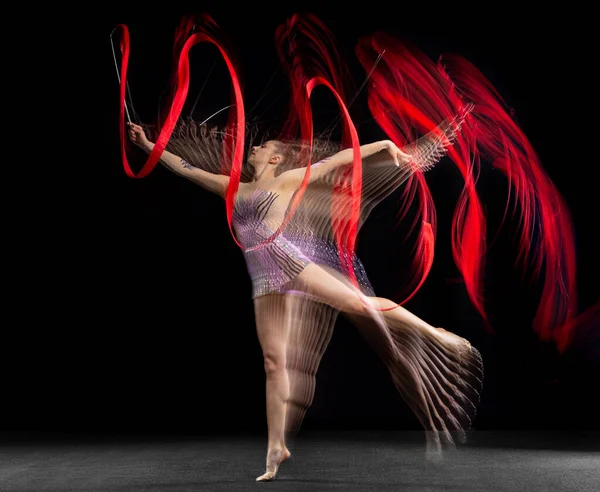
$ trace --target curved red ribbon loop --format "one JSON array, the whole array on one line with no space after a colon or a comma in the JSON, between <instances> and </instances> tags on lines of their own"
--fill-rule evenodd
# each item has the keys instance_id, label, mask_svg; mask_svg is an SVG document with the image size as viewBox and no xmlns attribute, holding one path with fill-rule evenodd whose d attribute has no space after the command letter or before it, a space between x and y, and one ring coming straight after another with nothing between
<instances>
[{"instance_id":1,"label":"curved red ribbon loop","mask_svg":"<svg viewBox=\"0 0 600 492\"><path fill-rule=\"evenodd\" d=\"M494 167L504 172L517 191L523 223L517 264L524 268L528 258L533 260L533 277L543 277L544 288L534 324L537 332L543 340L555 338L561 350L568 346L573 335L571 321L576 311L575 260L573 224L564 200L541 167L538 157L522 131L512 120L494 88L473 66L460 57L445 56L445 63L435 66L423 56L404 47L390 37L376 35L357 46L357 55L364 66L371 67L373 55L387 51L386 60L371 77L372 81L368 99L370 110L379 125L394 142L406 140L413 127L429 132L434 126L432 121L454 116L463 99L475 102L478 124L448 150L448 155L461 172L466 184L453 218L452 245L455 261L464 279L470 299L486 321L482 292L482 261L485 251L485 217L475 187L479 156L483 150L492 156ZM235 117L230 119L227 139L233 144L230 178L225 197L228 225L234 241L242 248L232 229L232 217L243 164L245 132L245 116L239 80L231 60L223 46L206 29L189 37L180 50L176 74L177 87L171 106L154 147L142 169L134 174L127 159L125 145L125 111L126 79L130 50L129 30L121 24L115 28L121 31L120 110L119 114L121 155L125 173L132 178L144 178L154 169L166 147L181 113L189 88L189 50L198 42L209 42L218 48L226 63L231 77L235 100ZM350 210L341 210L332 203L331 216L335 240L339 250L341 267L357 287L353 263L362 197L362 163L357 132L340 92L326 77L318 75L307 80L301 75L292 82L296 109L303 139L309 141L309 159L313 151L313 125L310 98L315 86L324 85L331 90L342 110L346 145L349 133L354 154L351 180L337 187L334 191L350 197ZM414 196L416 181L422 204L422 226L418 242L418 277L406 302L419 290L431 268L435 237L435 213L430 193L421 175L417 174L406 192ZM284 229L294 215L310 179L310 165L282 223L271 236L251 249L261 248L273 241ZM316 67L317 73L337 73L316 33L307 29L308 39L327 63ZM176 42L176 51L186 37L189 29L182 29ZM301 66L301 60L295 59L294 69ZM285 129L291 131L297 128L290 123Z\"/></svg>"},{"instance_id":2,"label":"curved red ribbon loop","mask_svg":"<svg viewBox=\"0 0 600 492\"><path fill-rule=\"evenodd\" d=\"M331 90L342 111L350 136L354 153L353 162L352 180L350 188L351 205L349 219L346 211L331 210L335 213L343 213L344 221L336 221L332 216L332 222L336 240L341 256L341 263L354 283L358 285L353 268L352 259L355 247L359 221L362 186L362 161L360 155L360 146L357 132L342 98L329 81L323 77L317 76L309 80L305 86L306 91L303 100L297 102L303 110L300 114L301 135L303 140L309 142L309 162L312 155L314 133L313 129L312 112L310 105L310 97L315 87L323 85ZM285 228L293 216L309 183L310 175L310 165L308 165L299 189L295 194L289 210L281 224L273 234L265 241L248 249L250 251L264 247L273 241ZM338 225L342 222L347 224L343 229Z\"/></svg>"},{"instance_id":3,"label":"curved red ribbon loop","mask_svg":"<svg viewBox=\"0 0 600 492\"><path fill-rule=\"evenodd\" d=\"M235 242L242 247L235 237L232 228L232 218L235 196L238 190L242 167L245 133L245 116L240 83L230 58L220 43L207 33L197 33L190 36L181 49L178 62L177 79L177 87L170 110L152 151L143 167L137 174L132 171L127 159L125 145L125 127L124 123L126 79L130 48L129 32L127 26L121 24L116 27L122 31L121 48L122 55L121 68L120 101L120 114L119 118L122 162L127 176L134 178L142 178L146 176L154 169L167 145L179 117L188 94L190 73L189 68L189 50L195 45L201 42L208 42L214 44L219 50L225 61L231 77L234 91L236 116L233 161L230 179L226 194L226 210L229 228Z\"/></svg>"}]
</instances>

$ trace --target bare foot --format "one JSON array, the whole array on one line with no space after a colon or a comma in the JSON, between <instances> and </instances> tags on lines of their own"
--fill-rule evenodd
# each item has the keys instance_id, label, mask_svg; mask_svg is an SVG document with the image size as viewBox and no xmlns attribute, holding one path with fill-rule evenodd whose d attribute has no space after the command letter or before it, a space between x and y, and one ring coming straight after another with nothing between
<instances>
[{"instance_id":1,"label":"bare foot","mask_svg":"<svg viewBox=\"0 0 600 492\"><path fill-rule=\"evenodd\" d=\"M426 451L425 455L425 459L427 462L434 463L440 463L444 462L444 456L443 451L438 449L432 448L427 448Z\"/></svg>"},{"instance_id":2,"label":"bare foot","mask_svg":"<svg viewBox=\"0 0 600 492\"><path fill-rule=\"evenodd\" d=\"M267 459L266 473L256 478L256 482L270 481L274 479L277 473L280 464L286 460L292 455L286 447L278 449L274 449L268 452Z\"/></svg>"},{"instance_id":3,"label":"bare foot","mask_svg":"<svg viewBox=\"0 0 600 492\"><path fill-rule=\"evenodd\" d=\"M467 353L468 354L471 350L471 345L469 341L459 336L440 327L436 328L441 339L450 345L455 346L458 350L459 354Z\"/></svg>"},{"instance_id":4,"label":"bare foot","mask_svg":"<svg viewBox=\"0 0 600 492\"><path fill-rule=\"evenodd\" d=\"M426 431L426 444L425 457L426 461L433 463L439 463L444 461L444 454L442 449L442 445L438 431Z\"/></svg>"}]
</instances>

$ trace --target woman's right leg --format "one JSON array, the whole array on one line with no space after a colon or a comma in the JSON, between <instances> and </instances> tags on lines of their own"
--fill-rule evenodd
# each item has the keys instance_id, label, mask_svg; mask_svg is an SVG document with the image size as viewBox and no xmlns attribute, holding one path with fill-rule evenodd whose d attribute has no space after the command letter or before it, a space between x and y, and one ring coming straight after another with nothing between
<instances>
[{"instance_id":1,"label":"woman's right leg","mask_svg":"<svg viewBox=\"0 0 600 492\"><path fill-rule=\"evenodd\" d=\"M286 354L289 334L290 320L290 314L287 295L269 294L255 298L254 304L257 333L263 354L266 379L266 407L268 430L268 443L266 472L257 478L257 481L265 481L273 479L276 474L280 463L290 456L285 444L285 430L286 406L289 395L289 381L286 366Z\"/></svg>"}]
</instances>

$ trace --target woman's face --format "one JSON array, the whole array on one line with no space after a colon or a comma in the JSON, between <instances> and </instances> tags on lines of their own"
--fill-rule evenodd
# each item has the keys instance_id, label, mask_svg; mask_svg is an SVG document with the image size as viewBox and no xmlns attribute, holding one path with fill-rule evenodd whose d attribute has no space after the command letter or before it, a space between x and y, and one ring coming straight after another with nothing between
<instances>
[{"instance_id":1,"label":"woman's face","mask_svg":"<svg viewBox=\"0 0 600 492\"><path fill-rule=\"evenodd\" d=\"M254 169L255 173L260 172L265 166L278 164L282 157L276 152L276 141L267 141L258 146L253 146L247 160L248 164Z\"/></svg>"}]
</instances>

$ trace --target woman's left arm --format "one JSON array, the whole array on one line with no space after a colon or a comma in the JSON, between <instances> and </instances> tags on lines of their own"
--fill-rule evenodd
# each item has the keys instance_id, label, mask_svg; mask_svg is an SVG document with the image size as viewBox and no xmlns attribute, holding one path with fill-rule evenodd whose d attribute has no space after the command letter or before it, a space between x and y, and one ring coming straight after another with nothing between
<instances>
[{"instance_id":1,"label":"woman's left arm","mask_svg":"<svg viewBox=\"0 0 600 492\"><path fill-rule=\"evenodd\" d=\"M354 152L352 148L348 148L339 152L312 165L310 169L309 182L316 180L337 168L341 166L347 165L353 162ZM412 160L410 155L402 151L390 140L383 140L376 142L364 145L359 148L361 160L386 150L389 154L391 159L397 167ZM297 187L303 180L306 172L306 168L298 168L283 173L279 176L288 183Z\"/></svg>"}]
</instances>

